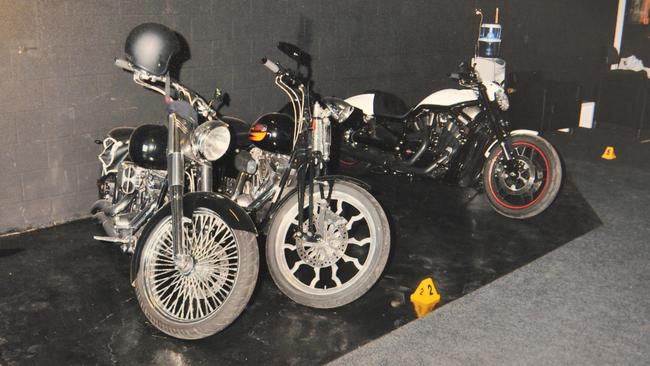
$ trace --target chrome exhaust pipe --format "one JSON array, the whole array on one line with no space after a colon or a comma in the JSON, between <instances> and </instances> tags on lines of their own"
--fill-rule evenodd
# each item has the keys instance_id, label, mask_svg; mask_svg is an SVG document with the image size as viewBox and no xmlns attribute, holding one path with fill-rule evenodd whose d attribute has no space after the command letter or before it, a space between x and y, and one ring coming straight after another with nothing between
<instances>
[{"instance_id":1,"label":"chrome exhaust pipe","mask_svg":"<svg viewBox=\"0 0 650 366\"><path fill-rule=\"evenodd\" d=\"M111 204L108 200L104 199L98 199L91 207L91 214L95 214L98 212L105 212L106 208L111 206Z\"/></svg>"},{"instance_id":2,"label":"chrome exhaust pipe","mask_svg":"<svg viewBox=\"0 0 650 366\"><path fill-rule=\"evenodd\" d=\"M108 216L114 216L120 213L125 210L135 197L133 193L123 197L120 201L113 205L111 205L109 201L104 199L97 200L91 207L91 213L95 213L99 212L103 213Z\"/></svg>"},{"instance_id":3,"label":"chrome exhaust pipe","mask_svg":"<svg viewBox=\"0 0 650 366\"><path fill-rule=\"evenodd\" d=\"M114 226L114 223L112 218L107 216L106 214L102 212L98 212L94 217L100 222L104 230L108 236L113 237L118 237L118 234Z\"/></svg>"}]
</instances>

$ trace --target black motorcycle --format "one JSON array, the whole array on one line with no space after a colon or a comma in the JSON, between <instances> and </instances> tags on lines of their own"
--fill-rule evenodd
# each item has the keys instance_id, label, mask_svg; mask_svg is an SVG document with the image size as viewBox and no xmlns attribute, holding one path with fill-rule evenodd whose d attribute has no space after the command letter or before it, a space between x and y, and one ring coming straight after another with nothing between
<instances>
[{"instance_id":1,"label":"black motorcycle","mask_svg":"<svg viewBox=\"0 0 650 366\"><path fill-rule=\"evenodd\" d=\"M337 98L322 98L312 91L309 77L264 58L263 63L275 76L275 84L290 98L289 106L281 113L269 113L259 117L251 127L249 138L253 145L235 156L234 163L240 174L231 183L222 186L232 199L246 209L256 221L260 230L267 233L266 254L269 270L276 284L289 297L300 304L320 308L331 308L348 304L363 295L378 279L386 264L390 248L390 237L387 217L378 202L367 190L367 185L349 177L327 175L327 164L330 159L331 131L332 123L347 117L352 108ZM279 49L299 64L307 60L310 56L289 43L279 43Z\"/></svg>"},{"instance_id":2,"label":"black motorcycle","mask_svg":"<svg viewBox=\"0 0 650 366\"><path fill-rule=\"evenodd\" d=\"M199 124L198 110L210 115L208 103L169 77L168 62L178 50L177 38L172 31L159 24L147 23L134 28L128 36L125 49L127 60L115 59L115 65L133 74L133 82L165 95L168 115L167 125L148 124L134 128L119 128L112 130L102 142L103 150L99 157L103 169L98 184L100 197L91 210L108 234L94 239L120 244L125 252L133 253L131 276L137 299L143 312L152 324L161 331L177 338L198 339L217 333L235 320L247 305L256 284L259 262L255 225L244 210L227 197L213 191L212 164L227 152L232 139L228 126L222 121L215 119ZM190 101L171 99L172 89Z\"/></svg>"},{"instance_id":3,"label":"black motorcycle","mask_svg":"<svg viewBox=\"0 0 650 366\"><path fill-rule=\"evenodd\" d=\"M502 86L494 82L481 80L473 66L463 63L460 72L450 75L463 89L444 89L431 94L414 107L408 108L402 100L388 93L370 92L345 99L355 110L348 119L342 122L340 168L358 170L368 168L374 172L445 179L460 186L484 189L491 206L502 215L518 219L528 218L543 212L556 198L562 182L562 165L558 154L551 144L533 131L523 130L511 131L505 113L509 106L508 98Z\"/></svg>"}]
</instances>

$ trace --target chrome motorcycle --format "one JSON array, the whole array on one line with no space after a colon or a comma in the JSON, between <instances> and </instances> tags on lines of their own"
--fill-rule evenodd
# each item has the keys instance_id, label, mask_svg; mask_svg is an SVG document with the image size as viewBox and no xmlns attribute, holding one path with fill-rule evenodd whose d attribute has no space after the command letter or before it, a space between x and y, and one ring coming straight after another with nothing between
<instances>
[{"instance_id":1,"label":"chrome motorcycle","mask_svg":"<svg viewBox=\"0 0 650 366\"><path fill-rule=\"evenodd\" d=\"M214 116L208 103L185 87L170 78L167 64L178 50L177 38L170 29L158 24L147 23L134 28L128 36L125 49L127 60L117 59L115 65L133 74L133 82L164 95L168 114L167 125L143 125L134 129L118 128L111 131L102 143L103 150L99 157L102 167L102 175L98 182L100 198L91 209L105 230L107 236L95 236L97 240L119 243L124 251L132 253L131 278L141 309L152 324L161 331L176 338L199 339L217 333L235 320L248 303L256 283L259 263L255 225L244 210L227 197L213 191L212 164L227 152L231 137L228 125ZM171 99L172 88L189 101ZM200 125L197 110L209 120Z\"/></svg>"},{"instance_id":2,"label":"chrome motorcycle","mask_svg":"<svg viewBox=\"0 0 650 366\"><path fill-rule=\"evenodd\" d=\"M367 190L367 185L350 177L327 175L327 163L330 159L331 131L332 123L347 117L352 108L336 98L322 98L311 91L311 81L294 70L283 67L278 63L263 58L263 63L274 75L275 84L289 97L290 107L283 113L268 113L258 118L251 127L249 137L254 147L240 151L235 157L234 164L240 174L231 183L223 185L225 191L255 219L261 231L267 232L266 255L268 267L273 279L282 292L298 303L317 308L332 308L347 304L359 298L375 284L385 267L390 249L390 237L387 217L378 202ZM278 49L299 63L309 56L293 45L281 42Z\"/></svg>"},{"instance_id":3,"label":"chrome motorcycle","mask_svg":"<svg viewBox=\"0 0 650 366\"><path fill-rule=\"evenodd\" d=\"M511 130L505 113L509 106L508 98L502 85L481 79L474 66L462 63L460 72L450 75L463 88L438 90L410 109L396 96L381 92L370 92L350 97L344 100L356 110L342 125L340 166L343 171L366 169L381 173L445 179L460 186L485 189L489 203L500 214L511 218L522 219L537 215L546 209L556 198L562 182L562 165L558 154L550 143L532 130Z\"/></svg>"}]
</instances>

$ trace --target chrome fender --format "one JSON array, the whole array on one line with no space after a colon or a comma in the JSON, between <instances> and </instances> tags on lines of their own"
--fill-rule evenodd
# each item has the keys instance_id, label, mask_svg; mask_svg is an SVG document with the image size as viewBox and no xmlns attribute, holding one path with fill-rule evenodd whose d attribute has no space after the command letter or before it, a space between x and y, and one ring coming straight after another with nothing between
<instances>
[{"instance_id":1,"label":"chrome fender","mask_svg":"<svg viewBox=\"0 0 650 366\"><path fill-rule=\"evenodd\" d=\"M514 130L509 133L512 136L522 135L537 136L539 135L539 132L533 130L523 129L517 129L519 130ZM498 140L496 138L488 147L485 152L484 155L487 159L488 158L494 146L498 144Z\"/></svg>"}]
</instances>

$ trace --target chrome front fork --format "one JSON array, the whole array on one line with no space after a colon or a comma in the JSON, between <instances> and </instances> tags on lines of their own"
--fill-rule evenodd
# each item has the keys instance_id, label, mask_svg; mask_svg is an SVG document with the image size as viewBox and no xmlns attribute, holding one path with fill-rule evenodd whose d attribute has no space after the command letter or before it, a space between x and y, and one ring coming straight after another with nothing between
<instances>
[{"instance_id":1,"label":"chrome front fork","mask_svg":"<svg viewBox=\"0 0 650 366\"><path fill-rule=\"evenodd\" d=\"M183 233L183 198L184 176L184 162L182 153L180 147L180 137L176 121L176 115L173 113L168 116L168 150L167 154L168 170L168 186L170 198L172 222L172 231L173 251L175 262L183 257L184 252Z\"/></svg>"}]
</instances>

